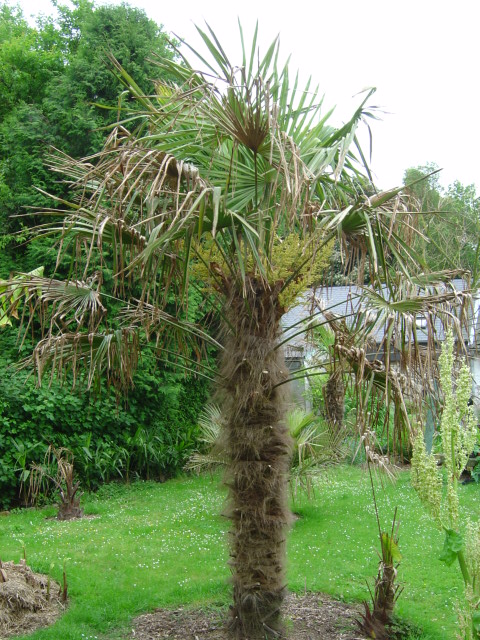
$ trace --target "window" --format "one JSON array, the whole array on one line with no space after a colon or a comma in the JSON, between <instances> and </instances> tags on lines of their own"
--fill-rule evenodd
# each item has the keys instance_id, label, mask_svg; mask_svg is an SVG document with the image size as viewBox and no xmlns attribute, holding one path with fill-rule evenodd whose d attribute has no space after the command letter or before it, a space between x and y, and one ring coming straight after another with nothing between
<instances>
[{"instance_id":1,"label":"window","mask_svg":"<svg viewBox=\"0 0 480 640\"><path fill-rule=\"evenodd\" d=\"M418 315L415 320L415 324L417 329L426 329L427 327L427 320L425 316L421 315Z\"/></svg>"}]
</instances>

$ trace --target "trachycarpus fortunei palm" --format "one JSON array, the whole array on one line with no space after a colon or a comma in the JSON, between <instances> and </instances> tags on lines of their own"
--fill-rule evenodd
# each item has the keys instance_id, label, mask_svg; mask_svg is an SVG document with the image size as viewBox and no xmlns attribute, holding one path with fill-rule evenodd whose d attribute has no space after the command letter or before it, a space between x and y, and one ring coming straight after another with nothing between
<instances>
[{"instance_id":1,"label":"trachycarpus fortunei palm","mask_svg":"<svg viewBox=\"0 0 480 640\"><path fill-rule=\"evenodd\" d=\"M112 132L103 151L97 157L80 161L56 156L51 167L69 178L77 194L73 202L61 202L50 212L63 220L39 228L39 233L61 235L60 252L70 252L76 268L76 277L67 283L54 279L31 278L24 283L42 313L47 332L34 350L34 360L40 379L48 367L62 375L70 369L75 380L83 371L90 386L99 374L121 390L131 385L141 341L149 340L163 357L174 358L177 365L209 375L213 373L200 363L200 342L208 340L221 351L216 385L224 416L227 463L226 482L229 489L230 549L233 583L232 632L245 639L276 637L282 628L281 606L285 591L285 543L290 516L286 497L291 443L285 423L285 393L288 374L283 357L280 318L307 286L322 281L332 239L338 236L346 248L352 238L353 254L364 262L369 254L371 282L389 282L392 260L404 270L412 255L397 233L402 216L402 207L388 208L401 190L366 197L349 147L354 144L363 158L354 133L360 120L373 114L364 107L373 91L369 92L349 122L338 130L326 124L329 113L322 117L316 91L298 90L298 76L291 85L287 67L278 67L278 39L271 45L263 59L258 56L256 31L248 56L241 31L243 59L239 67L232 66L213 31L208 35L199 30L213 62L200 58L205 72L167 60L157 62L176 83L157 82L155 95L147 98L116 61L112 62L137 104ZM189 288L202 289L220 314L222 327L217 341L188 321ZM113 295L125 304L111 324L101 271L106 264L114 273Z\"/></svg>"}]
</instances>

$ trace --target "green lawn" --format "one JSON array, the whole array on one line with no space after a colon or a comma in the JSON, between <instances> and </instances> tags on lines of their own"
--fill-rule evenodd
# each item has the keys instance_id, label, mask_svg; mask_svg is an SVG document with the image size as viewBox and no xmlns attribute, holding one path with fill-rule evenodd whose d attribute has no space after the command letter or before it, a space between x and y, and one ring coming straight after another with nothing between
<instances>
[{"instance_id":1,"label":"green lawn","mask_svg":"<svg viewBox=\"0 0 480 640\"><path fill-rule=\"evenodd\" d=\"M229 523L220 515L224 496L218 477L179 478L163 484L141 483L128 486L108 485L98 495L84 496L85 512L99 517L68 522L47 519L54 509L20 511L0 519L0 556L2 560L20 560L23 543L27 551L27 562L37 571L48 572L53 562L53 575L60 580L63 562L66 558L70 605L65 615L51 628L37 632L27 637L45 640L80 640L98 638L111 639L125 637L134 616L159 606L226 604L229 600L227 554L224 537ZM377 563L377 534L368 476L357 467L342 467L331 471L319 481L314 499L298 501L293 505L299 516L290 535L288 554L290 589L322 591L347 600L362 600L368 596L365 579L375 576ZM396 485L378 489L379 508L387 526L396 505L400 524L400 547L403 557L398 576L405 588L398 604L398 615L424 629L422 639L453 640L455 636L454 601L463 588L457 566L447 567L437 559L444 541L423 511L409 483L409 474L403 471ZM473 514L479 513L480 486L462 486L462 498Z\"/></svg>"}]
</instances>

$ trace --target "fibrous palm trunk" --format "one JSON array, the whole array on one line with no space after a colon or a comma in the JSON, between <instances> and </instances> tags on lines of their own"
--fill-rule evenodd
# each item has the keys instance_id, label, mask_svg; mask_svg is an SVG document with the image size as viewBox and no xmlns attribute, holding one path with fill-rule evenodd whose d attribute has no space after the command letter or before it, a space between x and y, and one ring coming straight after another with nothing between
<instances>
[{"instance_id":1,"label":"fibrous palm trunk","mask_svg":"<svg viewBox=\"0 0 480 640\"><path fill-rule=\"evenodd\" d=\"M343 378L343 373L341 368L337 368L330 375L323 389L326 418L329 425L335 434L341 430L344 422L345 402L345 390Z\"/></svg>"},{"instance_id":2,"label":"fibrous palm trunk","mask_svg":"<svg viewBox=\"0 0 480 640\"><path fill-rule=\"evenodd\" d=\"M247 282L248 292L231 292L228 304L228 325L224 337L224 352L220 368L224 398L225 422L223 437L228 463L225 482L229 489L228 516L232 522L230 547L234 603L232 609L231 630L237 637L251 639L276 637L282 626L280 610L286 589L285 566L286 536L290 515L287 503L288 470L291 450L290 439L284 420L284 401L285 385L276 386L286 379L287 373L281 349L274 349L278 343L282 310L275 289L252 278Z\"/></svg>"},{"instance_id":3,"label":"fibrous palm trunk","mask_svg":"<svg viewBox=\"0 0 480 640\"><path fill-rule=\"evenodd\" d=\"M398 586L395 584L397 576L397 571L392 563L381 562L375 584L374 599L373 616L384 624L391 624L393 613Z\"/></svg>"}]
</instances>

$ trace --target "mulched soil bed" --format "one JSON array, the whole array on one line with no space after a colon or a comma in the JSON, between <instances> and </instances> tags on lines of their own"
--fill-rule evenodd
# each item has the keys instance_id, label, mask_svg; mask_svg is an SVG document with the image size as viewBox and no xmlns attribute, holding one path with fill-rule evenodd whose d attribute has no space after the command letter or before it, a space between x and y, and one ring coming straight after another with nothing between
<instances>
[{"instance_id":1,"label":"mulched soil bed","mask_svg":"<svg viewBox=\"0 0 480 640\"><path fill-rule=\"evenodd\" d=\"M310 593L305 595L290 594L287 598L284 611L287 622L287 640L362 640L366 637L359 632L355 619L360 617L362 607L332 600L327 595ZM178 609L160 609L152 613L143 615L136 619L129 639L142 640L228 640L225 625L226 610L178 608Z\"/></svg>"},{"instance_id":2,"label":"mulched soil bed","mask_svg":"<svg viewBox=\"0 0 480 640\"><path fill-rule=\"evenodd\" d=\"M50 584L50 594L48 594L48 579L46 575L33 573L23 560L18 564L11 562L3 562L1 567L0 586L0 640L9 638L15 635L31 633L36 629L52 624L64 612L64 606L59 599L60 586L51 579Z\"/></svg>"}]
</instances>

